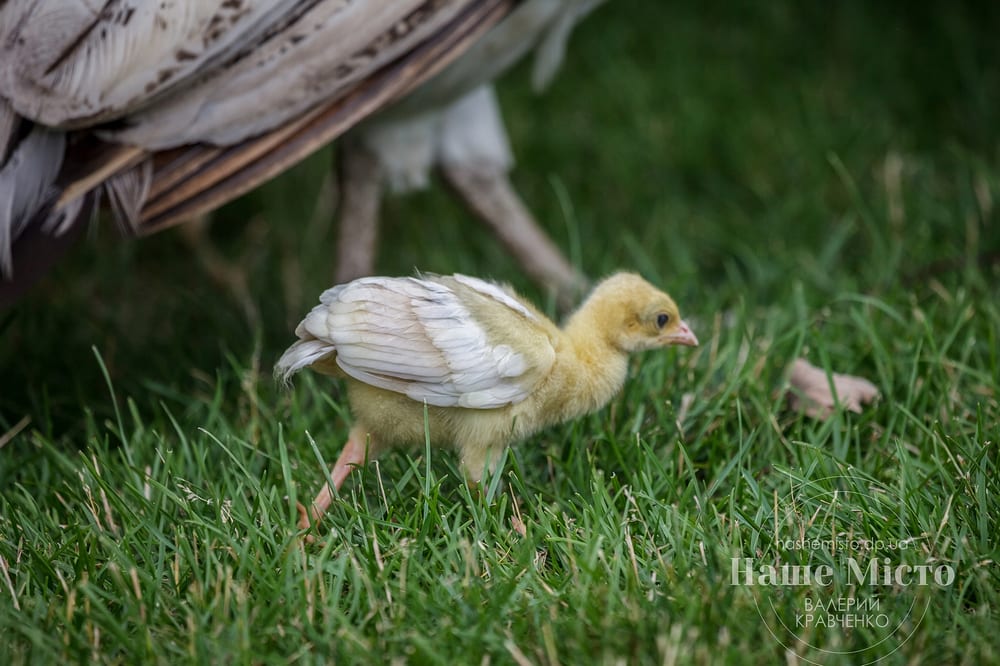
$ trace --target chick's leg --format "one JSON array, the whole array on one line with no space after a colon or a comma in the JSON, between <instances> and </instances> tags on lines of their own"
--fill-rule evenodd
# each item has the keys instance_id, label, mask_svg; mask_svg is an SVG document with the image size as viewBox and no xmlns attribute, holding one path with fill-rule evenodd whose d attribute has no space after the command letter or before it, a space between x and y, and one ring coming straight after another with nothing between
<instances>
[{"instance_id":1,"label":"chick's leg","mask_svg":"<svg viewBox=\"0 0 1000 666\"><path fill-rule=\"evenodd\" d=\"M487 473L491 475L495 473L498 464L503 454L503 448L484 446L463 446L460 452L460 466L465 478L466 483L474 495L478 495L481 491L482 480Z\"/></svg>"},{"instance_id":2,"label":"chick's leg","mask_svg":"<svg viewBox=\"0 0 1000 666\"><path fill-rule=\"evenodd\" d=\"M298 507L299 517L298 528L307 530L311 525L318 524L319 520L330 506L333 500L334 492L339 493L341 487L353 469L364 464L367 452L371 450L370 445L366 448L366 432L356 425L351 431L343 449L335 464L332 468L328 479L311 503L309 511L299 503Z\"/></svg>"}]
</instances>

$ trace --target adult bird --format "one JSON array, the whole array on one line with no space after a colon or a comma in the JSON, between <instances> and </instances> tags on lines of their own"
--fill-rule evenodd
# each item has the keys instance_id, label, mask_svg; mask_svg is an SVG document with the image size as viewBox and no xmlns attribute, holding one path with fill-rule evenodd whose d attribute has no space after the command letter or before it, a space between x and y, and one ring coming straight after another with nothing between
<instances>
[{"instance_id":1,"label":"adult bird","mask_svg":"<svg viewBox=\"0 0 1000 666\"><path fill-rule=\"evenodd\" d=\"M0 5L0 304L9 303L59 257L104 198L127 230L144 235L204 214L270 179L352 128L342 152L345 183L338 277L345 278L372 270L377 204L383 182L398 189L425 185L427 172L436 165L525 265L527 273L565 293L583 282L522 206L505 178L512 159L489 81L527 52L536 51L535 81L543 84L557 68L571 27L602 0L255 0L168 1L156 0L10 0Z\"/></svg>"}]
</instances>

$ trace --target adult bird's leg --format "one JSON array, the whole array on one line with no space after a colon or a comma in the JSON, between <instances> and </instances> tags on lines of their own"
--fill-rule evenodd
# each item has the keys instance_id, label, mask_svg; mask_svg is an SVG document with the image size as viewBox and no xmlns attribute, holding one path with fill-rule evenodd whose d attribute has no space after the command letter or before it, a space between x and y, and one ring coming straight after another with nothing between
<instances>
[{"instance_id":1,"label":"adult bird's leg","mask_svg":"<svg viewBox=\"0 0 1000 666\"><path fill-rule=\"evenodd\" d=\"M587 288L587 279L569 263L555 244L539 226L512 186L505 172L499 169L445 163L441 167L444 177L470 208L492 231L521 264L529 277L553 289L561 308L569 309Z\"/></svg>"},{"instance_id":2,"label":"adult bird's leg","mask_svg":"<svg viewBox=\"0 0 1000 666\"><path fill-rule=\"evenodd\" d=\"M339 215L339 228L335 276L335 283L344 283L373 273L378 233L378 218L382 184L382 170L376 157L359 141L345 137L338 151L341 199Z\"/></svg>"},{"instance_id":3,"label":"adult bird's leg","mask_svg":"<svg viewBox=\"0 0 1000 666\"><path fill-rule=\"evenodd\" d=\"M215 283L230 292L243 309L247 322L255 330L260 319L258 308L249 288L246 265L247 253L253 252L255 242L247 243L248 248L239 261L234 262L227 259L215 246L208 233L211 216L203 213L178 226L181 236L191 249L200 266Z\"/></svg>"},{"instance_id":4,"label":"adult bird's leg","mask_svg":"<svg viewBox=\"0 0 1000 666\"><path fill-rule=\"evenodd\" d=\"M300 504L297 505L299 515L298 528L307 529L312 525L316 525L333 501L333 492L338 492L353 469L364 464L366 457L366 433L357 425L350 430L348 439L335 464L331 469L329 478L312 501L308 510Z\"/></svg>"}]
</instances>

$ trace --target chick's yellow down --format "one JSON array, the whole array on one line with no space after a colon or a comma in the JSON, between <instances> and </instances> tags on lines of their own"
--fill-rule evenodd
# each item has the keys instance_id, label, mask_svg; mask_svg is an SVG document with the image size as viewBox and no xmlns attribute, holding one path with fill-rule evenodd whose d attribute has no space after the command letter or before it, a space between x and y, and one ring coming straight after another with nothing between
<instances>
[{"instance_id":1,"label":"chick's yellow down","mask_svg":"<svg viewBox=\"0 0 1000 666\"><path fill-rule=\"evenodd\" d=\"M355 422L345 446L331 473L332 487L338 491L353 467L391 447L423 443L425 432L424 412L426 403L431 442L455 447L468 481L479 482L488 466L496 462L503 448L550 425L576 418L606 405L625 383L629 353L675 344L697 346L697 338L682 318L673 299L634 273L617 273L600 282L560 329L527 302L500 285L462 275L394 278L368 277L330 288L295 330L299 339L279 359L274 372L285 379L305 367L346 379L348 397ZM311 517L316 520L333 501L329 483L313 501ZM302 527L310 521L303 514Z\"/></svg>"}]
</instances>

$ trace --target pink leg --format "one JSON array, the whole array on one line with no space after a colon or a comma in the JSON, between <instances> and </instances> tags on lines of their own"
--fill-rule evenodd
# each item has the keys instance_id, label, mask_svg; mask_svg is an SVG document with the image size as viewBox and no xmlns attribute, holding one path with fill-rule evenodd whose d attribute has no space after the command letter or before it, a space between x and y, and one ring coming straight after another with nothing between
<instances>
[{"instance_id":1,"label":"pink leg","mask_svg":"<svg viewBox=\"0 0 1000 666\"><path fill-rule=\"evenodd\" d=\"M330 473L330 479L326 482L313 500L309 511L299 503L298 507L299 517L298 528L305 529L316 524L332 503L334 491L338 492L353 469L364 464L366 456L366 434L356 425L351 431L342 451Z\"/></svg>"}]
</instances>

